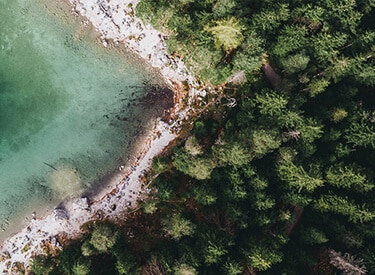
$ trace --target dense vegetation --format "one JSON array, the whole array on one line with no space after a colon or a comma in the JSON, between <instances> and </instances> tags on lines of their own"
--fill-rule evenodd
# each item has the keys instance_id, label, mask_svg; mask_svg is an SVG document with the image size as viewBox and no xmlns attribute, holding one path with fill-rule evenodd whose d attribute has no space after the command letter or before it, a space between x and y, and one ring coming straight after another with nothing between
<instances>
[{"instance_id":1,"label":"dense vegetation","mask_svg":"<svg viewBox=\"0 0 375 275\"><path fill-rule=\"evenodd\" d=\"M236 99L236 104L228 104L225 98L195 122L190 134L170 154L156 159L153 164L153 173L159 175L153 182L153 191L140 210L135 212L120 226L99 223L88 225L85 237L68 247L56 257L37 257L33 267L35 274L304 274L375 274L375 96L374 92L375 78L375 0L276 0L216 0L143 0L137 7L139 14L169 36L168 44L172 52L181 56L202 81L223 87L225 95ZM228 81L233 76L241 76L241 81Z\"/></svg>"}]
</instances>

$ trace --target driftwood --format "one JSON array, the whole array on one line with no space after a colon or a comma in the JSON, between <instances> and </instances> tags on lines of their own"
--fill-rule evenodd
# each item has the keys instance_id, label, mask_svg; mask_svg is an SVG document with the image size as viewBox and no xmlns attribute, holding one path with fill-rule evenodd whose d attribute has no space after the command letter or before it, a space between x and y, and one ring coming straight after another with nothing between
<instances>
[{"instance_id":1,"label":"driftwood","mask_svg":"<svg viewBox=\"0 0 375 275\"><path fill-rule=\"evenodd\" d=\"M42 163L53 169L57 171L58 171L54 166L45 162Z\"/></svg>"},{"instance_id":2,"label":"driftwood","mask_svg":"<svg viewBox=\"0 0 375 275\"><path fill-rule=\"evenodd\" d=\"M304 209L303 207L296 206L295 205L292 213L293 217L294 218L292 223L287 223L285 227L286 227L287 235L290 236L292 235L297 225L302 217L302 216Z\"/></svg>"},{"instance_id":3,"label":"driftwood","mask_svg":"<svg viewBox=\"0 0 375 275\"><path fill-rule=\"evenodd\" d=\"M226 81L227 84L230 83L234 85L240 85L244 84L247 80L246 78L245 71L243 70L239 71L238 71L232 74Z\"/></svg>"},{"instance_id":4,"label":"driftwood","mask_svg":"<svg viewBox=\"0 0 375 275\"><path fill-rule=\"evenodd\" d=\"M262 70L265 76L269 82L275 89L279 90L281 85L281 78L274 70L268 62L269 61L263 61L262 68Z\"/></svg>"}]
</instances>

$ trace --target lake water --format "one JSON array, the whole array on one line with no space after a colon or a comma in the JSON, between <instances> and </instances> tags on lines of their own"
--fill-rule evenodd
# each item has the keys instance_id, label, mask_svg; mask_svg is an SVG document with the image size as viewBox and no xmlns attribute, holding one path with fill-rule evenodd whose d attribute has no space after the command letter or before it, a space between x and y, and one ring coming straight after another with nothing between
<instances>
[{"instance_id":1,"label":"lake water","mask_svg":"<svg viewBox=\"0 0 375 275\"><path fill-rule=\"evenodd\" d=\"M147 98L151 86L162 83L161 78L152 70L131 54L126 54L115 48L107 49L95 43L94 34L81 23L82 18L77 18L72 15L68 5L59 1L41 0L0 0L0 184L0 226L3 231L0 235L0 239L8 235L11 225L31 214L34 209L50 206L67 197L77 195L98 183L100 179L129 157L130 144L134 142L142 126L161 113L167 100L160 102L152 97L153 105L149 105Z\"/></svg>"}]
</instances>

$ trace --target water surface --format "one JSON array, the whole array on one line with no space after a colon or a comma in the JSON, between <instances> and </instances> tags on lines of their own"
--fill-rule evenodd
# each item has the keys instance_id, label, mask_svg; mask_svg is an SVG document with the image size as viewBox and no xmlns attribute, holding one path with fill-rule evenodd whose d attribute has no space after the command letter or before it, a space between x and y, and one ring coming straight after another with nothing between
<instances>
[{"instance_id":1,"label":"water surface","mask_svg":"<svg viewBox=\"0 0 375 275\"><path fill-rule=\"evenodd\" d=\"M43 205L51 205L68 196L77 195L91 186L128 157L129 146L143 125L156 115L161 113L162 106L155 100L153 107L144 101L153 84L161 83L160 77L133 56L114 49L106 49L95 43L92 33L82 23L80 18L74 18L66 4L59 4L46 0L0 0L0 202L0 227L4 230L38 206ZM2 238L7 233L0 233Z\"/></svg>"}]
</instances>

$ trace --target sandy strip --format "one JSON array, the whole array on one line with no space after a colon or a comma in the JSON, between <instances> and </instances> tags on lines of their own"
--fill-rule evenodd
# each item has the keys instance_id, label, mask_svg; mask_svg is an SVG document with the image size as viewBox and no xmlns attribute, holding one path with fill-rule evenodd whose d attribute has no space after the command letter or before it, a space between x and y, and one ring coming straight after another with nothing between
<instances>
[{"instance_id":1,"label":"sandy strip","mask_svg":"<svg viewBox=\"0 0 375 275\"><path fill-rule=\"evenodd\" d=\"M4 242L0 248L0 269L3 274L19 274L15 269L15 263L19 262L28 269L32 255L43 253L46 245L51 249L60 249L59 238L74 238L81 235L80 226L89 221L106 218L115 219L123 214L125 209L130 209L135 206L140 194L148 191L142 189L142 176L150 167L153 157L159 154L170 142L176 138L176 125L180 125L185 118L189 108L181 108L182 98L188 96L188 103L200 92L192 88L189 94L181 96L176 88L174 115L176 119L172 125L159 121L145 142L140 154L128 168L121 167L122 171L111 179L107 188L90 201L86 198L77 198L66 202L55 209L53 213L43 218L34 217L28 226L18 233ZM149 25L145 26L139 19L134 16L134 7L138 1L124 0L69 0L72 5L72 12L76 12L86 17L102 35L103 46L107 46L107 40L112 40L116 43L122 43L150 63L153 67L158 68L167 81L177 87L184 81L195 87L195 78L189 74L183 62L179 58L169 56L163 36Z\"/></svg>"},{"instance_id":2,"label":"sandy strip","mask_svg":"<svg viewBox=\"0 0 375 275\"><path fill-rule=\"evenodd\" d=\"M148 190L142 190L142 177L144 173L150 166L153 157L160 153L177 135L170 133L170 126L160 121L156 128L146 142L141 154L130 168L123 173L112 179L113 183L108 185L116 184L115 188L111 190L107 190L108 193L101 197L97 196L91 203L87 198L80 198L65 202L62 206L56 208L52 214L40 219L34 218L27 227L20 232L4 242L1 248L2 260L0 267L4 274L13 274L8 270L12 263L18 262L23 263L28 266L32 256L43 252L45 244L49 244L51 249L60 249L60 245L58 242L58 237L73 238L80 236L80 226L89 221L106 218L115 219L123 213L125 209L130 208L135 205L140 194Z\"/></svg>"}]
</instances>

